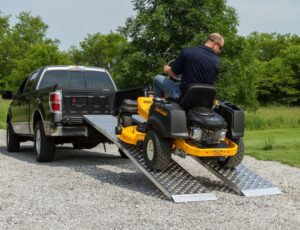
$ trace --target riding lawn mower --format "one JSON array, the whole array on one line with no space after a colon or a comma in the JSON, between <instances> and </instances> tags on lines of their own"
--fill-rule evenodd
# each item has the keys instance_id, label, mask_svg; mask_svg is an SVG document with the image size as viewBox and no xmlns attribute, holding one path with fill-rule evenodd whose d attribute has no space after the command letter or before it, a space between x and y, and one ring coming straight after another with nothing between
<instances>
[{"instance_id":1,"label":"riding lawn mower","mask_svg":"<svg viewBox=\"0 0 300 230\"><path fill-rule=\"evenodd\" d=\"M202 84L192 84L185 87L178 101L162 98L154 98L149 96L143 97L139 97L135 100L125 99L119 109L118 120L118 124L115 130L118 137L123 142L143 148L143 153L145 161L148 167L155 170L163 170L167 168L171 161L171 155L174 154L183 157L187 155L198 157L205 161L216 161L220 167L229 168L233 168L239 165L242 161L244 154L243 136L244 134L244 112L230 102L216 100L216 91L214 86Z\"/></svg>"}]
</instances>

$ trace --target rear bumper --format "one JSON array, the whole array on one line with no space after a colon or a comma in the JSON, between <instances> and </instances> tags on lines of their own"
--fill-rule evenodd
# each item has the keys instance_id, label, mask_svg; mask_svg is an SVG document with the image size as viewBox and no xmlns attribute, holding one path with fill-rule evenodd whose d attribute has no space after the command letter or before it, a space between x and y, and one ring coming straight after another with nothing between
<instances>
[{"instance_id":1,"label":"rear bumper","mask_svg":"<svg viewBox=\"0 0 300 230\"><path fill-rule=\"evenodd\" d=\"M45 127L45 132L47 136L58 137L88 137L88 127L86 126L64 126L58 125L60 126L54 126L46 128L47 126L46 124Z\"/></svg>"}]
</instances>

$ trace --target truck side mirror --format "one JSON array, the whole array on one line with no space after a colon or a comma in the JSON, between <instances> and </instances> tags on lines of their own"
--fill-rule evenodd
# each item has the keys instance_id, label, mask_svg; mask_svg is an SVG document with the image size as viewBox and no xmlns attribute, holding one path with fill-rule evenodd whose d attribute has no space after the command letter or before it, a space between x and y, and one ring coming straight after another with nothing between
<instances>
[{"instance_id":1,"label":"truck side mirror","mask_svg":"<svg viewBox=\"0 0 300 230\"><path fill-rule=\"evenodd\" d=\"M0 92L2 95L2 99L7 100L12 100L14 95L13 95L12 91L0 91Z\"/></svg>"}]
</instances>

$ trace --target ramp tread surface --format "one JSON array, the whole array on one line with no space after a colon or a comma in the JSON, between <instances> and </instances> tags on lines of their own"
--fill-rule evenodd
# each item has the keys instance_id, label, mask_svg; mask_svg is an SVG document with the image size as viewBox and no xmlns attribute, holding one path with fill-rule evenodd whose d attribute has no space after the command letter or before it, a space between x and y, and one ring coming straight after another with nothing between
<instances>
[{"instance_id":1,"label":"ramp tread surface","mask_svg":"<svg viewBox=\"0 0 300 230\"><path fill-rule=\"evenodd\" d=\"M91 125L104 135L120 148L139 169L161 190L164 194L175 202L199 201L202 200L216 200L216 196L178 164L173 160L168 168L162 171L151 170L146 164L143 157L142 151L139 147L132 145L127 144L123 142L118 139L115 133L115 128L117 125L117 118L111 115L84 115L84 119Z\"/></svg>"}]
</instances>

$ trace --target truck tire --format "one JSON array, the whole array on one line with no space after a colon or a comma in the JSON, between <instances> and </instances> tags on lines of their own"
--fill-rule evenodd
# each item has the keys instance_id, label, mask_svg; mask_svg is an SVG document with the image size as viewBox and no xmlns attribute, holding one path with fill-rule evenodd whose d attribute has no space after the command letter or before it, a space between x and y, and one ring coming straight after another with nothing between
<instances>
[{"instance_id":1,"label":"truck tire","mask_svg":"<svg viewBox=\"0 0 300 230\"><path fill-rule=\"evenodd\" d=\"M20 148L20 139L15 133L13 129L12 125L8 120L7 125L6 139L7 147L7 151L10 152L19 152Z\"/></svg>"},{"instance_id":2,"label":"truck tire","mask_svg":"<svg viewBox=\"0 0 300 230\"><path fill-rule=\"evenodd\" d=\"M218 158L218 160L217 161L220 166L225 168L232 169L238 166L242 162L244 155L244 145L243 138L239 138L239 139L233 141L237 144L238 144L238 151L236 155L230 157L222 158Z\"/></svg>"},{"instance_id":3,"label":"truck tire","mask_svg":"<svg viewBox=\"0 0 300 230\"><path fill-rule=\"evenodd\" d=\"M55 143L54 139L50 138L45 135L43 124L41 120L40 120L36 123L34 133L34 151L36 156L36 160L39 162L52 162L54 158L55 154Z\"/></svg>"},{"instance_id":4,"label":"truck tire","mask_svg":"<svg viewBox=\"0 0 300 230\"><path fill-rule=\"evenodd\" d=\"M151 168L152 169L158 170L162 170L166 169L169 165L171 161L171 156L172 150L171 145L169 140L160 136L160 134L156 131L150 128L146 135L144 142L143 149L144 158L147 166Z\"/></svg>"}]
</instances>

